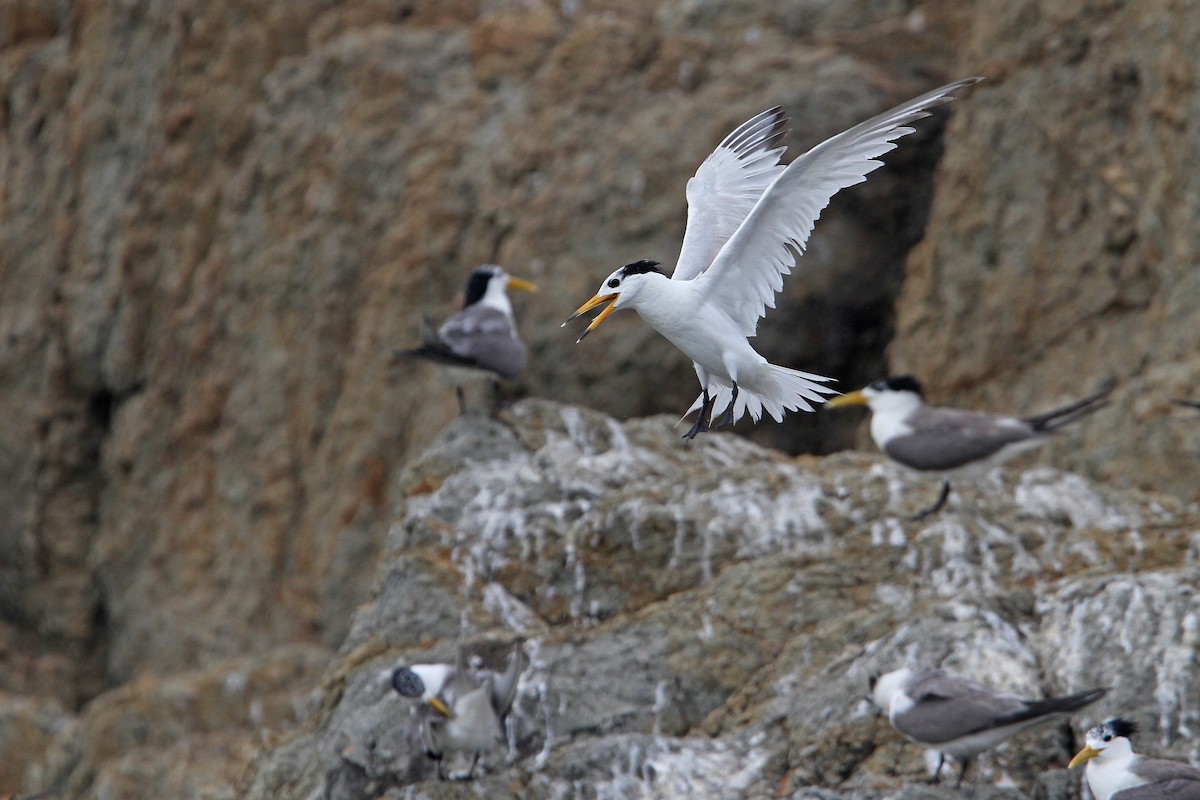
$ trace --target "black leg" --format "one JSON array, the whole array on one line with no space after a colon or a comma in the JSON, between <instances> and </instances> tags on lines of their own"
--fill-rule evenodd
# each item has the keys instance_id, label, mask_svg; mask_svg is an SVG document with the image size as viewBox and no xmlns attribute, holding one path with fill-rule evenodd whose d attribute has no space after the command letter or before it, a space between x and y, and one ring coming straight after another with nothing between
<instances>
[{"instance_id":1,"label":"black leg","mask_svg":"<svg viewBox=\"0 0 1200 800\"><path fill-rule=\"evenodd\" d=\"M469 769L467 773L467 779L469 780L473 778L473 773L479 760L480 754L477 750L474 755Z\"/></svg>"},{"instance_id":2,"label":"black leg","mask_svg":"<svg viewBox=\"0 0 1200 800\"><path fill-rule=\"evenodd\" d=\"M734 408L738 398L739 390L737 382L735 381L732 388L732 398L728 407L718 420L714 423L714 427L718 428L734 424Z\"/></svg>"},{"instance_id":3,"label":"black leg","mask_svg":"<svg viewBox=\"0 0 1200 800\"><path fill-rule=\"evenodd\" d=\"M456 391L456 395L460 411L460 415L466 413L466 403L463 389L461 385L456 385L455 389Z\"/></svg>"},{"instance_id":4,"label":"black leg","mask_svg":"<svg viewBox=\"0 0 1200 800\"><path fill-rule=\"evenodd\" d=\"M915 514L911 519L915 521L921 520L940 511L947 501L951 488L948 480L944 480L941 489L938 499L933 505Z\"/></svg>"},{"instance_id":5,"label":"black leg","mask_svg":"<svg viewBox=\"0 0 1200 800\"><path fill-rule=\"evenodd\" d=\"M972 757L961 757L961 764L958 779L955 785L955 789L958 790L961 786L965 775L972 761Z\"/></svg>"},{"instance_id":6,"label":"black leg","mask_svg":"<svg viewBox=\"0 0 1200 800\"><path fill-rule=\"evenodd\" d=\"M705 386L702 396L702 404L697 421L693 427L683 435L683 438L690 440L694 439L699 433L709 430L712 410L712 401Z\"/></svg>"},{"instance_id":7,"label":"black leg","mask_svg":"<svg viewBox=\"0 0 1200 800\"><path fill-rule=\"evenodd\" d=\"M444 768L443 754L426 749L426 755L436 762L436 773L439 780L443 781L447 780Z\"/></svg>"}]
</instances>

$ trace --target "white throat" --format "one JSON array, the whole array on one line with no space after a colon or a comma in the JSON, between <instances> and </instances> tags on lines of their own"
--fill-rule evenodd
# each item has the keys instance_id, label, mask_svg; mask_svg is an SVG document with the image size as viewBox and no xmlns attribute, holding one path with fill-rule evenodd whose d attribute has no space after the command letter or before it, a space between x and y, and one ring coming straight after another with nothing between
<instances>
[{"instance_id":1,"label":"white throat","mask_svg":"<svg viewBox=\"0 0 1200 800\"><path fill-rule=\"evenodd\" d=\"M1090 788L1096 800L1109 800L1114 793L1148 782L1147 780L1136 775L1132 770L1135 763L1140 757L1133 751L1129 741L1122 737L1113 740L1100 754L1087 762L1085 769L1085 774Z\"/></svg>"},{"instance_id":2,"label":"white throat","mask_svg":"<svg viewBox=\"0 0 1200 800\"><path fill-rule=\"evenodd\" d=\"M512 305L506 293L506 280L494 278L488 282L484 295L476 304L496 309L502 312L511 320L513 316Z\"/></svg>"},{"instance_id":3,"label":"white throat","mask_svg":"<svg viewBox=\"0 0 1200 800\"><path fill-rule=\"evenodd\" d=\"M870 428L872 439L881 450L891 439L911 433L912 429L907 421L923 404L921 397L913 392L898 392L888 391L868 397L868 404L872 413Z\"/></svg>"},{"instance_id":4,"label":"white throat","mask_svg":"<svg viewBox=\"0 0 1200 800\"><path fill-rule=\"evenodd\" d=\"M876 705L892 719L898 714L902 713L913 705L913 701L904 691L904 686L913 672L910 668L905 667L885 674L878 678L873 690L873 699Z\"/></svg>"}]
</instances>

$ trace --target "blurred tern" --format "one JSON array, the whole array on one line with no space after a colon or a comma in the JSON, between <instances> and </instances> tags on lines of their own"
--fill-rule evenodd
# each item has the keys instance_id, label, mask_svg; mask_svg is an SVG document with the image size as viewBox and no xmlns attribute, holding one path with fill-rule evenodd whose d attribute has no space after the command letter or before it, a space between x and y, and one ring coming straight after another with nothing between
<instances>
[{"instance_id":1,"label":"blurred tern","mask_svg":"<svg viewBox=\"0 0 1200 800\"><path fill-rule=\"evenodd\" d=\"M978 476L1022 452L1047 443L1060 428L1103 407L1111 391L1111 387L1074 403L1034 416L1020 418L991 413L924 405L923 387L910 375L877 380L863 389L834 398L825 404L830 408L867 404L872 414L870 429L872 438L881 451L891 459L915 471L942 476L942 487L937 503L915 515L916 520L941 510L949 495L951 478Z\"/></svg>"},{"instance_id":2,"label":"blurred tern","mask_svg":"<svg viewBox=\"0 0 1200 800\"><path fill-rule=\"evenodd\" d=\"M463 309L450 316L435 332L425 331L421 346L412 350L396 351L398 355L419 357L443 364L486 371L506 379L517 378L527 363L527 349L517 332L511 303L506 292L508 288L531 292L538 290L534 284L510 275L498 265L484 265L474 270L467 283ZM459 399L462 404L462 394L459 388Z\"/></svg>"},{"instance_id":3,"label":"blurred tern","mask_svg":"<svg viewBox=\"0 0 1200 800\"><path fill-rule=\"evenodd\" d=\"M1086 762L1085 776L1095 800L1200 800L1200 769L1180 762L1144 757L1133 752L1130 738L1138 731L1135 723L1119 718L1115 718L1093 728L1086 733L1086 745L1069 763L1070 769Z\"/></svg>"},{"instance_id":4,"label":"blurred tern","mask_svg":"<svg viewBox=\"0 0 1200 800\"><path fill-rule=\"evenodd\" d=\"M520 677L527 663L523 652L518 647L512 654L503 674L486 669L473 673L466 667L461 649L457 653L455 664L422 664L396 667L391 674L392 686L401 697L416 706L415 720L427 755L436 761L439 777L445 778L443 759L447 753L464 752L473 756L467 777L471 776L481 753L504 743L503 723L512 706Z\"/></svg>"},{"instance_id":5,"label":"blurred tern","mask_svg":"<svg viewBox=\"0 0 1200 800\"><path fill-rule=\"evenodd\" d=\"M810 410L836 391L823 384L832 379L773 365L755 351L748 341L793 268L819 216L836 191L865 181L866 175L883 164L875 158L896 148L895 140L915 130L907 125L928 115L928 109L951 100L952 92L982 79L970 78L936 89L824 141L786 166L779 163L787 120L779 107L767 110L737 127L705 160L687 184L688 218L680 257L670 278L657 269L658 261L642 260L623 266L606 278L596 295L577 309L567 321L608 302L580 337L580 341L615 310L631 308L692 360L703 392L690 410L700 409L698 419L684 437L690 439L712 427L735 423L747 412L757 422L765 411L780 422L786 411ZM718 406L726 410L714 423L711 416Z\"/></svg>"},{"instance_id":6,"label":"blurred tern","mask_svg":"<svg viewBox=\"0 0 1200 800\"><path fill-rule=\"evenodd\" d=\"M932 781L937 783L946 753L961 761L956 789L960 786L967 770L977 754L998 744L1017 733L1088 705L1103 696L1107 690L1099 688L1063 697L1032 701L1011 693L999 693L973 681L931 668L902 668L870 680L874 703L887 714L893 727L909 740L938 751L939 759Z\"/></svg>"}]
</instances>

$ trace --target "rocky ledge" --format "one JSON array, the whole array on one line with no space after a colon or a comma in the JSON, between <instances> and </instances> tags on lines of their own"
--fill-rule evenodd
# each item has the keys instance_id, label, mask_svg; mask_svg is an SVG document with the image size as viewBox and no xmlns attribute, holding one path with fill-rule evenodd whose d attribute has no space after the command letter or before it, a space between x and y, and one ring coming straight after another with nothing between
<instances>
[{"instance_id":1,"label":"rocky ledge","mask_svg":"<svg viewBox=\"0 0 1200 800\"><path fill-rule=\"evenodd\" d=\"M1077 798L1080 778L1063 769L1086 727L1115 712L1138 719L1145 728L1138 749L1178 758L1200 758L1200 673L1194 663L1200 640L1200 511L1171 499L1110 488L1049 468L999 472L956 493L941 516L918 523L907 520L937 489L868 454L791 458L722 433L683 443L669 418L636 419L623 424L596 412L530 399L492 418L464 415L400 475L402 496L372 590L299 721L254 758L237 793L250 798L780 798L958 797L949 787L928 786L929 759L891 729L866 698L868 676L909 663L938 664L995 686L1037 695L1108 685L1109 696L1070 720L1026 733L980 758L968 777L975 797ZM532 659L508 724L509 746L485 757L474 781L441 781L408 730L408 711L388 685L387 673L395 663L450 659L458 642L484 662L498 666L516 642Z\"/></svg>"}]
</instances>

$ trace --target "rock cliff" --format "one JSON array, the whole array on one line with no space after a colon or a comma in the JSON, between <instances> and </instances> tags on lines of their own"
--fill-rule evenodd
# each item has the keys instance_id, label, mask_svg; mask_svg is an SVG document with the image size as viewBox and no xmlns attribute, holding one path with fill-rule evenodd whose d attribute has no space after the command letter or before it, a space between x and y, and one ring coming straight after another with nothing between
<instances>
[{"instance_id":1,"label":"rock cliff","mask_svg":"<svg viewBox=\"0 0 1200 800\"><path fill-rule=\"evenodd\" d=\"M1195 163L1197 20L1186 4L812 0L438 0L85 2L12 0L0 9L0 792L55 790L62 797L307 797L948 796L919 785L923 761L861 702L866 675L909 657L933 660L1030 693L1112 684L1104 709L1142 716L1148 750L1196 760L1195 584L1198 415L1167 405L1173 395L1198 399ZM864 441L854 416L807 415L683 446L659 414L679 414L696 392L689 364L638 320L616 318L578 347L557 326L614 266L642 257L672 262L683 230L683 183L724 132L776 102L793 116L790 155L893 103L969 73L989 78L905 140L868 182L835 198L756 343L777 362L837 376L850 388L891 369L917 372L936 401L1033 412L1119 377L1114 409L1075 430L1040 460L1078 471L1018 470L965 489L945 516L921 527L902 521L932 493L869 455L806 456ZM404 735L404 712L377 679L396 660L447 656L459 639L490 664L520 640L533 660L513 720L511 753L493 755L479 784L436 784ZM394 361L392 349L414 344L422 318L451 311L470 268L496 260L544 290L517 303L532 368L509 393L529 397L493 421L474 414L457 421L453 391L433 369ZM977 768L988 796L1075 797L1075 784L1059 770L1072 733L1059 725L1016 740Z\"/></svg>"}]
</instances>

